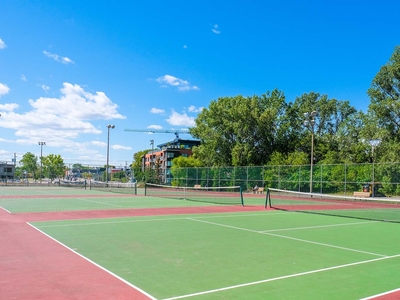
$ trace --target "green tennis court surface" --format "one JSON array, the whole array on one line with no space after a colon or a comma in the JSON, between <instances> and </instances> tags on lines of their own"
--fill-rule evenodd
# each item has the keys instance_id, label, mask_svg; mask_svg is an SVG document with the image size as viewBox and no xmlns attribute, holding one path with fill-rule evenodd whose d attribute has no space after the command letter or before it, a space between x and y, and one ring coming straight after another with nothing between
<instances>
[{"instance_id":1,"label":"green tennis court surface","mask_svg":"<svg viewBox=\"0 0 400 300\"><path fill-rule=\"evenodd\" d=\"M142 208L165 208L165 215L149 216L30 222L32 226L92 262L149 294L154 299L361 299L389 291L399 289L400 251L400 224L313 214L273 210L247 211L231 213L189 214L170 215L168 209L174 207L212 206L217 204L136 195L123 195L101 192L58 188L20 189L1 189L0 206L17 216L22 212L48 212L49 216L54 212L69 210L113 209ZM244 195L245 204L264 206L265 196Z\"/></svg>"},{"instance_id":2,"label":"green tennis court surface","mask_svg":"<svg viewBox=\"0 0 400 300\"><path fill-rule=\"evenodd\" d=\"M399 288L398 273L400 269L400 245L397 241L400 233L400 226L381 222L359 221L342 218L285 212L248 213L124 218L78 221L36 222L34 226L84 256L133 284L158 299L165 299L177 297L197 299L357 299Z\"/></svg>"}]
</instances>

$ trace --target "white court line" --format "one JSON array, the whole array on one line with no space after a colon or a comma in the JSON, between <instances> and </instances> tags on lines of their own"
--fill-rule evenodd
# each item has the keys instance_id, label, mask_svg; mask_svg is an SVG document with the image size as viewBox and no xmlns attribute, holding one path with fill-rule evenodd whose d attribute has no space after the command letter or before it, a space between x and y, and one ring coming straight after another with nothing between
<instances>
[{"instance_id":1,"label":"white court line","mask_svg":"<svg viewBox=\"0 0 400 300\"><path fill-rule=\"evenodd\" d=\"M57 227L80 226L95 225L114 224L125 223L148 222L176 220L187 220L187 217L167 218L145 219L133 219L131 218L136 218L141 216L126 216L122 217L115 217L118 218L128 218L131 220L119 221L114 221L108 222L110 221L100 222L91 222L76 224L67 224L49 225L37 226L41 228ZM260 216L265 216L265 214L245 214L241 215L218 215L208 216L210 215L204 216L197 216L195 217L199 219L208 218L228 218L237 217ZM287 213L282 213L285 214ZM142 216L145 217L147 216ZM50 221L53 222L55 221Z\"/></svg>"},{"instance_id":2,"label":"white court line","mask_svg":"<svg viewBox=\"0 0 400 300\"><path fill-rule=\"evenodd\" d=\"M123 217L116 217L112 219L125 219L129 218L129 220L114 221L94 222L66 224L46 225L40 225L37 227L43 228L60 227L77 226L100 225L109 224L130 223L159 221L180 220L186 220L189 218L185 217L168 218L136 219L141 216L125 216ZM268 216L264 213L260 214L259 213L255 214L237 214L233 213L226 215L220 215L216 214L212 215L196 216L196 219L222 218L250 217L257 216ZM344 223L347 225L367 223L372 223L376 221L366 221L364 222ZM272 215L274 216L283 214L287 214L287 212L282 213L278 213ZM276 229L276 231L283 230L287 230L285 229ZM336 226L334 225L324 225L327 226ZM55 222L54 220L50 222ZM275 231L274 229L270 231ZM336 225L340 226L341 224Z\"/></svg>"},{"instance_id":3,"label":"white court line","mask_svg":"<svg viewBox=\"0 0 400 300\"><path fill-rule=\"evenodd\" d=\"M188 218L171 218L167 219L156 219L136 220L117 221L109 222L95 222L75 224L69 224L49 225L42 225L38 224L38 228L46 228L61 227L78 226L97 225L103 225L114 224L127 223L146 222L164 221L175 220L185 220ZM55 221L51 221L49 222L53 222Z\"/></svg>"},{"instance_id":4,"label":"white court line","mask_svg":"<svg viewBox=\"0 0 400 300\"><path fill-rule=\"evenodd\" d=\"M278 277L263 280L252 282L231 286L201 292L190 294L183 295L164 299L162 300L171 300L180 299L207 294L229 290L244 287L264 283L301 276L318 273L337 269L354 266L373 262L400 257L400 254L397 255L382 257L369 260L352 263L341 265L320 269L305 272L294 274Z\"/></svg>"},{"instance_id":5,"label":"white court line","mask_svg":"<svg viewBox=\"0 0 400 300\"><path fill-rule=\"evenodd\" d=\"M369 297L360 299L361 300L367 300L374 299L374 298L386 295L400 291L400 288L396 289L382 293L376 295L370 296Z\"/></svg>"},{"instance_id":6,"label":"white court line","mask_svg":"<svg viewBox=\"0 0 400 300\"><path fill-rule=\"evenodd\" d=\"M44 232L27 222L28 225L40 232L46 236L59 244L72 252L77 255L101 269L116 278L148 297L153 300L157 300L157 298L156 298L144 291L138 287L132 284L121 277L117 275L105 268L91 260L77 252L72 249Z\"/></svg>"},{"instance_id":7,"label":"white court line","mask_svg":"<svg viewBox=\"0 0 400 300\"><path fill-rule=\"evenodd\" d=\"M356 225L361 224L365 224L376 223L380 221L365 221L363 222L355 222L351 223L333 224L328 225L310 226L304 227L290 228L276 229L261 231L258 232L263 233L274 232L283 231L297 230L310 229L314 229L332 227L343 226Z\"/></svg>"},{"instance_id":8,"label":"white court line","mask_svg":"<svg viewBox=\"0 0 400 300\"><path fill-rule=\"evenodd\" d=\"M334 245L316 242L297 238L280 235L266 232L253 230L222 224L201 220L191 219L193 218L188 218L188 219L193 221L205 223L218 226L241 230L255 233L268 235L297 241L329 247L349 251L361 253L372 255L374 256L387 257L387 255L385 255L369 252L364 251L350 248L342 247Z\"/></svg>"},{"instance_id":9,"label":"white court line","mask_svg":"<svg viewBox=\"0 0 400 300\"><path fill-rule=\"evenodd\" d=\"M118 207L122 207L124 206L115 205L101 202L89 200L81 198L75 198L83 201L91 202L99 204L107 205L112 206Z\"/></svg>"},{"instance_id":10,"label":"white court line","mask_svg":"<svg viewBox=\"0 0 400 300\"><path fill-rule=\"evenodd\" d=\"M0 208L7 212L7 213L11 214L12 213L3 207L1 205Z\"/></svg>"}]
</instances>

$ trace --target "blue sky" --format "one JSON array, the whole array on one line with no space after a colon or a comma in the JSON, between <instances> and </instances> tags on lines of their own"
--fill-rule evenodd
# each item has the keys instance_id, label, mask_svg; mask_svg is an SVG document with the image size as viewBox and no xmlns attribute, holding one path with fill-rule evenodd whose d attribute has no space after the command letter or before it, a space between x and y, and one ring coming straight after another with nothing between
<instances>
[{"instance_id":1,"label":"blue sky","mask_svg":"<svg viewBox=\"0 0 400 300\"><path fill-rule=\"evenodd\" d=\"M39 141L44 141L43 155L60 154L66 163L106 165L107 125L112 123L116 128L110 131L110 163L119 166L131 163L133 154L138 151L151 148L150 139L157 145L173 139L173 134L126 133L125 129L186 129L194 125L194 120L201 109L220 97L240 95L246 96L259 95L277 88L285 93L288 103L304 93L317 92L339 100L347 100L359 110L366 110L370 101L366 93L378 69L388 61L396 45L400 45L400 1L390 1L234 1L89 1L3 0L1 6L0 31L0 161L10 161L17 153L17 161L28 151L40 156Z\"/></svg>"}]
</instances>

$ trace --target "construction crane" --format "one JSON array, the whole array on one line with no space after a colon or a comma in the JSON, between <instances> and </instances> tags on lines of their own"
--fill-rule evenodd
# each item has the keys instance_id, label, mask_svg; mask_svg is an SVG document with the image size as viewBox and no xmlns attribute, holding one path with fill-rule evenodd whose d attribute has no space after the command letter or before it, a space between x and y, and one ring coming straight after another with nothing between
<instances>
[{"instance_id":1,"label":"construction crane","mask_svg":"<svg viewBox=\"0 0 400 300\"><path fill-rule=\"evenodd\" d=\"M176 137L176 139L179 139L179 134L190 134L190 133L189 129L170 130L156 129L146 128L148 129L125 129L124 131L135 132L139 132L158 133L174 133Z\"/></svg>"}]
</instances>

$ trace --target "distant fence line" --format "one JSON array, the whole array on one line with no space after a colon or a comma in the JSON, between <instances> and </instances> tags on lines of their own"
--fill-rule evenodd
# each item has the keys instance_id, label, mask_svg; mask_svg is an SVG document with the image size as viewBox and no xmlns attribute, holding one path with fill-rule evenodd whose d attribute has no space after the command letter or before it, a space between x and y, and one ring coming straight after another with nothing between
<instances>
[{"instance_id":1,"label":"distant fence line","mask_svg":"<svg viewBox=\"0 0 400 300\"><path fill-rule=\"evenodd\" d=\"M35 173L23 173L18 176L10 176L7 178L5 178L13 181L18 180L23 181L28 180L32 181L33 179L35 182L40 180L40 174L42 175L42 179L50 179L52 180L57 179L74 180L72 179L85 178L90 179L98 181L106 181L106 168L103 164L102 166L96 165L83 165L83 164L78 167L73 168L72 164L64 164L64 167L61 171L55 172L51 168L43 167L41 171L38 168ZM124 179L130 175L130 169L121 166L117 167L109 167L109 180L116 180L116 181Z\"/></svg>"},{"instance_id":2,"label":"distant fence line","mask_svg":"<svg viewBox=\"0 0 400 300\"><path fill-rule=\"evenodd\" d=\"M214 187L219 186L241 186L243 190L250 190L256 185L260 187L268 187L306 192L310 192L310 165L276 165L272 166L217 167L180 168L172 171L173 178L172 185L187 186L192 186L197 185ZM362 191L362 184L368 184L373 183L380 187L379 192L388 196L393 195L400 195L400 163L370 163L366 164L347 164L313 165L313 177L312 188L313 192L322 193L333 193L349 195L356 191Z\"/></svg>"}]
</instances>

